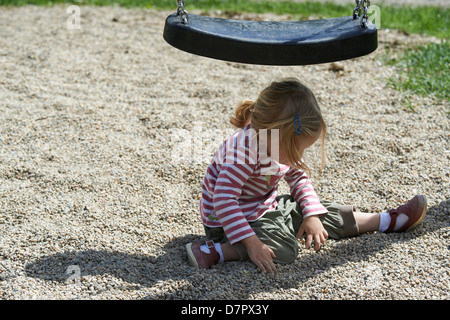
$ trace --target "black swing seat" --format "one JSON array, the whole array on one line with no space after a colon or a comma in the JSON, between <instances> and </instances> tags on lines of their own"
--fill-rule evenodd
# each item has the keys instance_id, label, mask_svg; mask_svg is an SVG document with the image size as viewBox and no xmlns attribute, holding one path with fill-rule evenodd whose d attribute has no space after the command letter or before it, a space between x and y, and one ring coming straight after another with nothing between
<instances>
[{"instance_id":1,"label":"black swing seat","mask_svg":"<svg viewBox=\"0 0 450 320\"><path fill-rule=\"evenodd\" d=\"M251 64L272 65L304 65L324 63L349 59L365 55L375 51L378 45L376 27L362 28L359 19L353 20L353 16L327 19L298 21L257 21L222 19L198 15L189 14L189 21L185 24L181 23L178 15L175 13L168 16L166 20L163 36L167 43L181 50L198 55L227 61Z\"/></svg>"}]
</instances>

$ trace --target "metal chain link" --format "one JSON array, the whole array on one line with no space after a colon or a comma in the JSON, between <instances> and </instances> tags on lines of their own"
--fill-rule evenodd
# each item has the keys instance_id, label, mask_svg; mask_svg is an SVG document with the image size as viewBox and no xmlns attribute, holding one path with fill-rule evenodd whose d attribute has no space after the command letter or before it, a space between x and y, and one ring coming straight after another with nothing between
<instances>
[{"instance_id":1,"label":"metal chain link","mask_svg":"<svg viewBox=\"0 0 450 320\"><path fill-rule=\"evenodd\" d=\"M370 0L355 0L356 6L353 11L353 19L355 20L359 18L360 20L361 27L366 28L368 27L368 9L370 6ZM185 0L177 0L177 13L180 17L180 23L184 24L188 24L189 16L187 10L185 10Z\"/></svg>"},{"instance_id":2,"label":"metal chain link","mask_svg":"<svg viewBox=\"0 0 450 320\"><path fill-rule=\"evenodd\" d=\"M366 28L368 27L368 9L370 6L370 0L355 0L356 7L353 11L353 19L355 20L359 18L360 20L361 27Z\"/></svg>"},{"instance_id":3,"label":"metal chain link","mask_svg":"<svg viewBox=\"0 0 450 320\"><path fill-rule=\"evenodd\" d=\"M177 0L177 15L179 15L180 19L180 23L185 24L187 24L189 19L188 13L185 9L185 0Z\"/></svg>"},{"instance_id":4,"label":"metal chain link","mask_svg":"<svg viewBox=\"0 0 450 320\"><path fill-rule=\"evenodd\" d=\"M355 0L356 7L354 8L353 13L353 20L356 20L361 14L361 0Z\"/></svg>"},{"instance_id":5,"label":"metal chain link","mask_svg":"<svg viewBox=\"0 0 450 320\"><path fill-rule=\"evenodd\" d=\"M369 0L366 0L362 1L364 9L363 10L363 16L361 18L361 26L365 28L369 27L368 26L368 9L370 6L370 2Z\"/></svg>"}]
</instances>

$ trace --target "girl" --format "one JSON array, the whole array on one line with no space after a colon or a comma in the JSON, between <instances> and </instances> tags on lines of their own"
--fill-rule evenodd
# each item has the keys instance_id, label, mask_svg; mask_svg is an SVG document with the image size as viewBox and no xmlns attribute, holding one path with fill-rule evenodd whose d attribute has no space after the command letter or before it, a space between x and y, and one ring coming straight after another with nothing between
<instances>
[{"instance_id":1,"label":"girl","mask_svg":"<svg viewBox=\"0 0 450 320\"><path fill-rule=\"evenodd\" d=\"M324 166L324 142L327 129L314 94L296 79L289 78L272 84L261 92L256 102L245 100L237 108L231 123L240 129L220 146L208 167L202 186L202 197L200 203L200 214L208 241L201 243L189 243L186 248L189 260L196 268L209 268L213 265L226 261L250 259L262 272L276 273L275 263L291 263L296 259L298 252L298 239L306 236L305 243L307 250L314 241L314 249L319 250L327 238L340 239L371 231L400 232L416 227L423 219L427 208L425 195L416 196L406 204L379 214L356 212L353 207L319 200L308 177L309 170L302 158L303 152L320 138L321 142L321 170ZM290 187L290 195L276 196L278 183L283 177Z\"/></svg>"}]
</instances>

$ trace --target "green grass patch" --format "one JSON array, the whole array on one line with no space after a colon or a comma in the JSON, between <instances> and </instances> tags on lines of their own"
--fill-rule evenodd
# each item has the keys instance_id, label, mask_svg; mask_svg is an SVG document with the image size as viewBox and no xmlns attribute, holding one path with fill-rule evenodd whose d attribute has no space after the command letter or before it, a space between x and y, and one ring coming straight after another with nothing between
<instances>
[{"instance_id":1,"label":"green grass patch","mask_svg":"<svg viewBox=\"0 0 450 320\"><path fill-rule=\"evenodd\" d=\"M409 92L428 96L433 95L440 99L444 99L449 100L450 96L450 46L447 41L443 41L439 44L433 43L426 46L421 46L417 48L407 50L400 58L390 62L398 68L399 72L396 76L389 79L389 84L397 90Z\"/></svg>"},{"instance_id":2,"label":"green grass patch","mask_svg":"<svg viewBox=\"0 0 450 320\"><path fill-rule=\"evenodd\" d=\"M261 13L290 14L295 19L309 19L307 17L326 18L352 15L354 4L343 5L310 1L305 2L249 0L186 0L186 10L199 10L206 11L217 10L240 13ZM427 6L415 7L402 7L380 6L381 29L399 29L411 33L425 34L443 38L449 38L450 12L449 8L443 8ZM28 4L41 5L52 5L58 3L67 3L79 5L114 6L150 8L160 10L176 10L176 0L76 0L72 1L62 0L0 0L0 5L6 5L19 6Z\"/></svg>"}]
</instances>

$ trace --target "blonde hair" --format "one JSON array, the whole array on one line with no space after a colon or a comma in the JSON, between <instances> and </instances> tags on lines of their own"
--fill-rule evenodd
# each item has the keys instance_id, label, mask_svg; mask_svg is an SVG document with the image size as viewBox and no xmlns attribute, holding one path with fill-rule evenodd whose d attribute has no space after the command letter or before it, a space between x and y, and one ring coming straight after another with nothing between
<instances>
[{"instance_id":1,"label":"blonde hair","mask_svg":"<svg viewBox=\"0 0 450 320\"><path fill-rule=\"evenodd\" d=\"M321 150L321 164L320 171L325 167L324 145L326 130L326 125L323 119L320 108L314 95L310 89L305 86L296 78L288 78L278 82L274 82L262 91L256 101L244 100L237 106L234 117L230 117L231 124L238 128L242 128L249 124L251 128L257 132L261 129L279 129L279 134L280 144L285 152L287 159L292 166L310 173L308 166L302 160L302 151L298 149L295 141L294 122L295 115L298 114L301 121L302 133L301 137L305 135L317 138L322 137Z\"/></svg>"}]
</instances>

